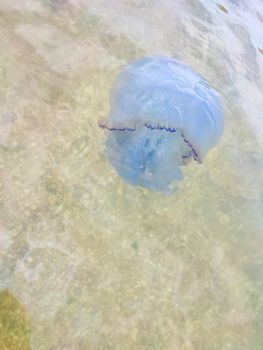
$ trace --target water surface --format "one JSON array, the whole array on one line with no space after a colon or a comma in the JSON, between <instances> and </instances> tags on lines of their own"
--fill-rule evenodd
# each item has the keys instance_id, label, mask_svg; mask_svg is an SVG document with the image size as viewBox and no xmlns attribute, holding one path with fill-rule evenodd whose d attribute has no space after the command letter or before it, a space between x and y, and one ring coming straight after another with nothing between
<instances>
[{"instance_id":1,"label":"water surface","mask_svg":"<svg viewBox=\"0 0 263 350\"><path fill-rule=\"evenodd\" d=\"M31 322L30 348L40 350L84 350L88 349L181 350L261 350L263 346L263 166L262 121L263 99L263 7L261 0L241 1L179 0L34 0L0 0L0 76L1 180L0 289L9 291L25 309ZM104 158L105 133L97 125L98 119L108 113L108 95L114 77L129 60L153 54L163 54L183 60L201 74L222 95L225 111L225 133L218 147L210 152L203 165L193 163L184 169L185 178L177 195L167 196L130 186L122 181Z\"/></svg>"}]
</instances>

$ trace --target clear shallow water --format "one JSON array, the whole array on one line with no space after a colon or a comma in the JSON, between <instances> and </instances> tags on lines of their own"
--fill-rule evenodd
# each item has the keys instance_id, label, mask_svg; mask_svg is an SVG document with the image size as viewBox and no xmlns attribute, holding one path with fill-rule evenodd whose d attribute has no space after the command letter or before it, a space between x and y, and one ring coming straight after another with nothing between
<instances>
[{"instance_id":1,"label":"clear shallow water","mask_svg":"<svg viewBox=\"0 0 263 350\"><path fill-rule=\"evenodd\" d=\"M52 1L0 0L0 37L1 194L0 289L9 291L25 309L31 322L31 349L142 349L259 350L263 348L263 219L263 147L262 143L263 129L262 115L263 105L263 6L261 1L221 1L219 5L214 1L156 1L96 1L68 0ZM127 61L150 54L166 54L185 61L206 78L221 94L224 102L226 123L224 136L218 147L210 152L202 166L194 163L184 169L185 179L176 195L164 196L124 184L105 160L103 153L106 135L97 125L99 117L107 115L109 90L115 76Z\"/></svg>"}]
</instances>

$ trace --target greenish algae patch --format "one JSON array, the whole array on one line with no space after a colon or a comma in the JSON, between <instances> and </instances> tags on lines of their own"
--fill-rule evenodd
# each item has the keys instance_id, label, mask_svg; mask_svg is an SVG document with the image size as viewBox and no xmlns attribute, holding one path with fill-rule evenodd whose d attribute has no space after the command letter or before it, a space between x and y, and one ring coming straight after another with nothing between
<instances>
[{"instance_id":1,"label":"greenish algae patch","mask_svg":"<svg viewBox=\"0 0 263 350\"><path fill-rule=\"evenodd\" d=\"M263 49L262 48L258 48L259 54L260 52L263 56Z\"/></svg>"},{"instance_id":2,"label":"greenish algae patch","mask_svg":"<svg viewBox=\"0 0 263 350\"><path fill-rule=\"evenodd\" d=\"M228 10L222 5L221 4L217 4L217 5L219 9L227 14L228 14Z\"/></svg>"},{"instance_id":3,"label":"greenish algae patch","mask_svg":"<svg viewBox=\"0 0 263 350\"><path fill-rule=\"evenodd\" d=\"M26 313L24 308L12 294L8 291L4 291L0 293L0 350L30 350L29 340L31 324L27 318Z\"/></svg>"}]
</instances>

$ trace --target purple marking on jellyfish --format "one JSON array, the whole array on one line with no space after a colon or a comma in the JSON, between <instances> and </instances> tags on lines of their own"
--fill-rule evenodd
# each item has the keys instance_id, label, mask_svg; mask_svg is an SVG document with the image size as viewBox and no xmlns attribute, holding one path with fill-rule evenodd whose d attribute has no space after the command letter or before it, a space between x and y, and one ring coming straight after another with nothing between
<instances>
[{"instance_id":1,"label":"purple marking on jellyfish","mask_svg":"<svg viewBox=\"0 0 263 350\"><path fill-rule=\"evenodd\" d=\"M100 120L98 124L100 128L105 129L109 131L135 131L136 129L136 125L134 128L124 127L115 128L107 126L108 125L101 123Z\"/></svg>"},{"instance_id":2,"label":"purple marking on jellyfish","mask_svg":"<svg viewBox=\"0 0 263 350\"><path fill-rule=\"evenodd\" d=\"M202 163L201 159L199 158L198 154L192 145L185 137L183 133L181 131L181 135L184 141L191 149L193 153L193 156L194 160L198 162L198 163Z\"/></svg>"},{"instance_id":3,"label":"purple marking on jellyfish","mask_svg":"<svg viewBox=\"0 0 263 350\"><path fill-rule=\"evenodd\" d=\"M121 71L114 83L111 91L110 110L107 122L99 122L99 126L104 129L110 131L107 138L106 151L109 160L121 177L130 184L137 185L156 191L168 192L173 182L183 178L180 168L191 158L200 163L211 148L215 147L222 135L224 127L223 112L219 96L202 77L197 74L188 66L177 60L161 56L154 56L132 62Z\"/></svg>"},{"instance_id":4,"label":"purple marking on jellyfish","mask_svg":"<svg viewBox=\"0 0 263 350\"><path fill-rule=\"evenodd\" d=\"M174 128L168 128L160 125L154 126L150 124L143 124L145 127L151 130L159 130L174 133L178 131ZM99 121L99 127L100 127L109 131L136 131L137 127L131 128L124 127L116 128L109 127L105 124L101 124ZM193 156L193 159L199 163L202 163L198 155L198 154L194 148L191 144L185 137L182 132L180 133L185 143L191 148ZM187 157L189 156L185 157L183 158L189 158Z\"/></svg>"}]
</instances>

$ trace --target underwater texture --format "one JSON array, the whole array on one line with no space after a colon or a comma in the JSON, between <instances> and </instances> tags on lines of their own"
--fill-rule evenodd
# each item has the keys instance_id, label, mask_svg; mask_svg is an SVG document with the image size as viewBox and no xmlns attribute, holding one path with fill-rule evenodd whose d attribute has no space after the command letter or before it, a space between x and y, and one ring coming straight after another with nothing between
<instances>
[{"instance_id":1,"label":"underwater texture","mask_svg":"<svg viewBox=\"0 0 263 350\"><path fill-rule=\"evenodd\" d=\"M262 122L263 100L263 8L260 0L0 0L0 290L0 350L33 350L263 350L263 126ZM180 190L173 196L129 184L120 177L110 162L105 160L105 142L112 133L98 127L98 118L110 115L109 93L118 74L131 62L156 55L171 57L184 63L206 80L211 88L218 92L224 108L224 131L219 143L206 154L201 165L193 160L181 167L185 179L174 183ZM140 133L146 132L159 134L158 130L143 128ZM162 132L171 137L177 133Z\"/></svg>"},{"instance_id":2,"label":"underwater texture","mask_svg":"<svg viewBox=\"0 0 263 350\"><path fill-rule=\"evenodd\" d=\"M203 160L208 151L217 144L222 135L224 126L222 105L218 95L205 80L198 75L188 66L177 60L162 56L154 56L138 60L126 66L117 77L112 87L110 103L110 113L107 121L101 121L99 125L110 131L106 145L107 149L107 156L121 177L131 184L142 186L155 191L169 192L173 180L182 180L182 173L179 168L192 158L199 162Z\"/></svg>"}]
</instances>

